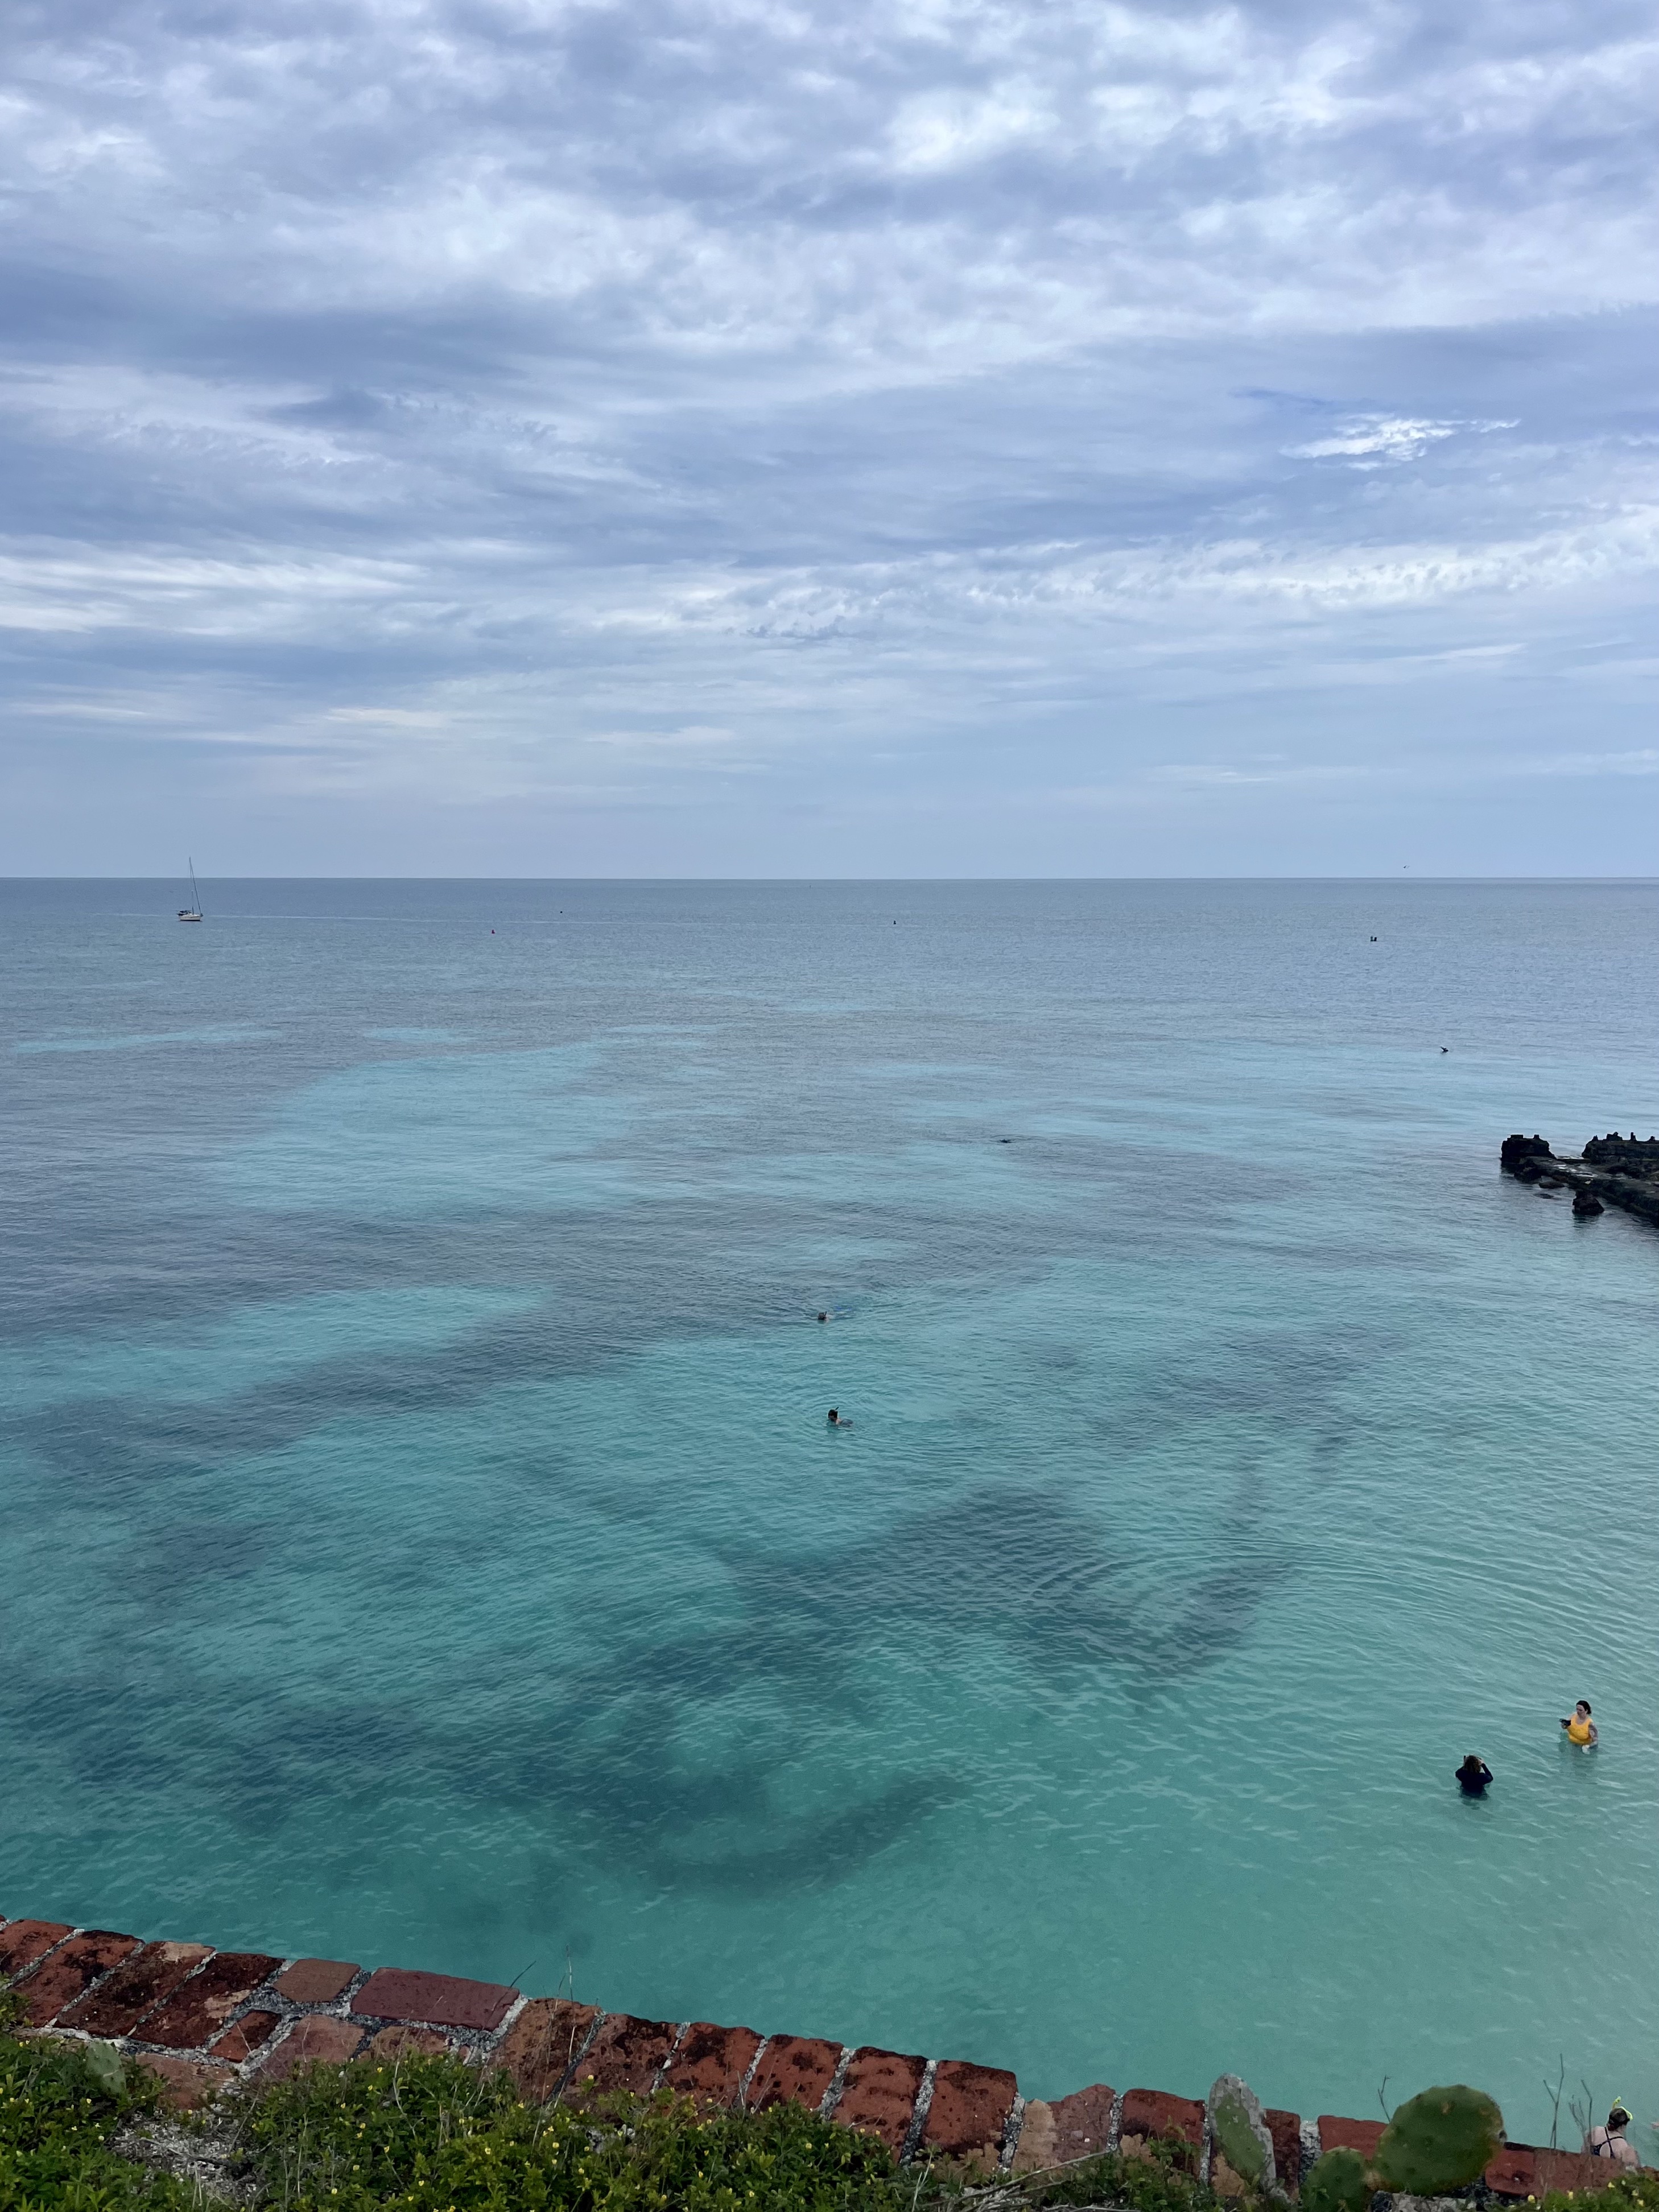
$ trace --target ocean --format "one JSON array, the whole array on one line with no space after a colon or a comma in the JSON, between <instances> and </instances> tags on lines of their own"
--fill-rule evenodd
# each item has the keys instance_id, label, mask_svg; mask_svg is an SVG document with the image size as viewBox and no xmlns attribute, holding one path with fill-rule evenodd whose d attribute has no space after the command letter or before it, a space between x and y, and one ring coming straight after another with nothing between
<instances>
[{"instance_id":1,"label":"ocean","mask_svg":"<svg viewBox=\"0 0 1659 2212\"><path fill-rule=\"evenodd\" d=\"M1659 1128L1653 983L1659 884L1400 882L678 883L204 882L204 925L179 926L187 884L15 881L0 886L0 1498L6 1565L0 1690L0 1911L509 1980L659 2018L703 2017L1012 2066L1036 2096L1103 2081L1198 2094L1230 2069L1274 2105L1361 2115L1448 2078L1489 2088L1518 2136L1549 2138L1547 2087L1659 2114L1659 1711L1655 1710L1659 1234L1499 1178L1501 1137ZM1579 1695L1595 1705L1601 1748L1570 1751L1557 1723ZM1462 1801L1451 1771L1473 1749L1497 1774L1486 1802Z\"/></svg>"}]
</instances>

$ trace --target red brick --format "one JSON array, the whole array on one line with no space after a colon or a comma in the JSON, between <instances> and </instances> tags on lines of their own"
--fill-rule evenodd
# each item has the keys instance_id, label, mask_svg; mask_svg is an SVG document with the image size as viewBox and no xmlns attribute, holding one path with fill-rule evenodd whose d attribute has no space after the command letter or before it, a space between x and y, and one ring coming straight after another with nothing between
<instances>
[{"instance_id":1,"label":"red brick","mask_svg":"<svg viewBox=\"0 0 1659 2212\"><path fill-rule=\"evenodd\" d=\"M267 2010L252 2010L242 2015L211 2046L212 2057L238 2064L264 2045L286 2016Z\"/></svg>"},{"instance_id":2,"label":"red brick","mask_svg":"<svg viewBox=\"0 0 1659 2212\"><path fill-rule=\"evenodd\" d=\"M416 2022L490 2032L500 2026L519 1994L511 1988L425 1972L383 1968L374 1972L352 2001L351 2012L363 2018Z\"/></svg>"},{"instance_id":3,"label":"red brick","mask_svg":"<svg viewBox=\"0 0 1659 2212\"><path fill-rule=\"evenodd\" d=\"M903 2148L926 2066L924 2059L872 2047L860 2047L851 2060L841 2094L831 2115L836 2123L878 2136L896 2155Z\"/></svg>"},{"instance_id":4,"label":"red brick","mask_svg":"<svg viewBox=\"0 0 1659 2212\"><path fill-rule=\"evenodd\" d=\"M453 2047L450 2039L438 2029L398 2022L382 2027L372 2036L363 2056L389 2063L401 2057L421 2055L441 2055L450 2053Z\"/></svg>"},{"instance_id":5,"label":"red brick","mask_svg":"<svg viewBox=\"0 0 1659 2212\"><path fill-rule=\"evenodd\" d=\"M528 2002L510 2026L494 2054L493 2063L509 2073L525 2101L537 2105L547 2103L562 2087L599 2015L596 2008L560 1999L535 1999Z\"/></svg>"},{"instance_id":6,"label":"red brick","mask_svg":"<svg viewBox=\"0 0 1659 2212\"><path fill-rule=\"evenodd\" d=\"M210 1955L210 1946L184 1943L155 1943L145 1946L123 1963L100 1988L65 2011L59 2024L76 2027L99 2037L121 2037L131 2033L145 2014L173 1992L198 1965Z\"/></svg>"},{"instance_id":7,"label":"red brick","mask_svg":"<svg viewBox=\"0 0 1659 2212\"><path fill-rule=\"evenodd\" d=\"M35 1961L71 1932L69 1924L47 1923L33 1920L9 1922L0 1932L0 1978L14 1976Z\"/></svg>"},{"instance_id":8,"label":"red brick","mask_svg":"<svg viewBox=\"0 0 1659 2212\"><path fill-rule=\"evenodd\" d=\"M1595 2159L1588 2154L1539 2148L1534 2154L1540 2195L1545 2191L1594 2191L1606 2186L1620 2171L1611 2161Z\"/></svg>"},{"instance_id":9,"label":"red brick","mask_svg":"<svg viewBox=\"0 0 1659 2212\"><path fill-rule=\"evenodd\" d=\"M205 2103L235 2080L229 2067L203 2059L144 2054L137 2061L162 2081L164 2103L173 2109L194 2109Z\"/></svg>"},{"instance_id":10,"label":"red brick","mask_svg":"<svg viewBox=\"0 0 1659 2212\"><path fill-rule=\"evenodd\" d=\"M733 2104L763 2039L746 2027L725 2027L705 2022L694 2022L688 2028L664 2077L663 2087L723 2106Z\"/></svg>"},{"instance_id":11,"label":"red brick","mask_svg":"<svg viewBox=\"0 0 1659 2212\"><path fill-rule=\"evenodd\" d=\"M1298 2114L1278 2109L1265 2108L1263 2116L1273 2148L1277 2183L1280 2191L1295 2197L1299 2191L1301 2168L1301 2124Z\"/></svg>"},{"instance_id":12,"label":"red brick","mask_svg":"<svg viewBox=\"0 0 1659 2212\"><path fill-rule=\"evenodd\" d=\"M288 1967L278 1978L275 1985L277 1992L298 2005L326 2005L340 1996L360 1970L356 1966L331 1960L304 1959Z\"/></svg>"},{"instance_id":13,"label":"red brick","mask_svg":"<svg viewBox=\"0 0 1659 2212\"><path fill-rule=\"evenodd\" d=\"M1107 2149L1112 2112L1116 2102L1116 2093L1108 2086L1097 2083L1057 2101L1052 2106L1058 2162L1069 2162L1100 2155Z\"/></svg>"},{"instance_id":14,"label":"red brick","mask_svg":"<svg viewBox=\"0 0 1659 2212\"><path fill-rule=\"evenodd\" d=\"M353 2057L365 2033L361 2022L315 2014L300 2018L291 2033L269 2053L256 2069L260 2081L286 2079L304 2063L342 2064Z\"/></svg>"},{"instance_id":15,"label":"red brick","mask_svg":"<svg viewBox=\"0 0 1659 2212\"><path fill-rule=\"evenodd\" d=\"M1205 2109L1201 2102L1152 2090L1133 2089L1125 2094L1119 2148L1125 2156L1145 2156L1151 2141L1160 2141L1197 2154L1204 2142Z\"/></svg>"},{"instance_id":16,"label":"red brick","mask_svg":"<svg viewBox=\"0 0 1659 2212\"><path fill-rule=\"evenodd\" d=\"M1532 2146L1518 2143L1505 2143L1485 2168L1484 2179L1487 2188L1498 2195L1521 2197L1540 2192L1536 2164L1536 2154Z\"/></svg>"},{"instance_id":17,"label":"red brick","mask_svg":"<svg viewBox=\"0 0 1659 2212\"><path fill-rule=\"evenodd\" d=\"M786 2034L769 2039L750 2085L747 2102L750 2109L758 2111L785 2101L793 2101L816 2111L831 2085L840 2058L842 2046L824 2040Z\"/></svg>"},{"instance_id":18,"label":"red brick","mask_svg":"<svg viewBox=\"0 0 1659 2212\"><path fill-rule=\"evenodd\" d=\"M44 2027L65 2008L82 1997L92 1984L139 1948L138 1939L107 1931L90 1930L74 1936L51 1954L29 1976L21 1987L27 2023Z\"/></svg>"},{"instance_id":19,"label":"red brick","mask_svg":"<svg viewBox=\"0 0 1659 2212\"><path fill-rule=\"evenodd\" d=\"M1116 2094L1110 2086L1097 2083L1051 2104L1035 2100L1028 2101L1015 2156L1014 2172L1022 2174L1100 2156L1107 2150Z\"/></svg>"},{"instance_id":20,"label":"red brick","mask_svg":"<svg viewBox=\"0 0 1659 2212\"><path fill-rule=\"evenodd\" d=\"M192 2049L205 2044L270 1976L281 1960L264 1954L219 1952L158 2010L143 2022L141 2040L175 2050Z\"/></svg>"},{"instance_id":21,"label":"red brick","mask_svg":"<svg viewBox=\"0 0 1659 2212\"><path fill-rule=\"evenodd\" d=\"M1014 2074L965 2062L943 2061L936 2068L932 2100L921 2144L949 2158L975 2163L989 2170L1000 2163L1005 2131L1018 2089Z\"/></svg>"},{"instance_id":22,"label":"red brick","mask_svg":"<svg viewBox=\"0 0 1659 2212\"><path fill-rule=\"evenodd\" d=\"M1321 2115L1317 2122L1322 2152L1340 2148L1356 2150L1369 2161L1374 2159L1384 2130L1384 2123Z\"/></svg>"},{"instance_id":23,"label":"red brick","mask_svg":"<svg viewBox=\"0 0 1659 2212\"><path fill-rule=\"evenodd\" d=\"M673 2048L678 2030L676 2025L626 2015L607 2014L576 2069L571 2089L588 2097L624 2091L638 2095L647 2094Z\"/></svg>"}]
</instances>

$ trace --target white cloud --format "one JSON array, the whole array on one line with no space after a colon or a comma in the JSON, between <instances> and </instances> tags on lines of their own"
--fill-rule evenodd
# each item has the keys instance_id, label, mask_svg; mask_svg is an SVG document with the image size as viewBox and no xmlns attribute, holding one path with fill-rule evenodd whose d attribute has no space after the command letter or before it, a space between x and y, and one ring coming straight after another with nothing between
<instances>
[{"instance_id":1,"label":"white cloud","mask_svg":"<svg viewBox=\"0 0 1659 2212\"><path fill-rule=\"evenodd\" d=\"M1431 445L1465 431L1483 434L1517 428L1516 421L1436 421L1372 415L1348 418L1332 436L1283 449L1287 457L1310 459L1340 458L1352 459L1356 465L1367 466L1420 459Z\"/></svg>"},{"instance_id":2,"label":"white cloud","mask_svg":"<svg viewBox=\"0 0 1659 2212\"><path fill-rule=\"evenodd\" d=\"M1202 0L1190 11L1118 0L346 0L325 11L65 3L1 25L0 139L12 269L0 367L0 608L15 747L49 784L95 745L99 767L216 746L266 792L416 793L434 806L556 791L586 806L711 805L745 778L784 805L849 804L858 775L922 776L953 807L975 747L1048 792L1123 786L1098 763L1165 728L1163 781L1124 774L1142 793L1280 781L1286 809L1316 801L1333 756L1310 702L1327 690L1370 726L1371 769L1410 722L1439 714L1450 747L1577 758L1577 737L1545 725L1595 702L1597 758L1639 756L1659 484L1646 424L1659 236L1659 38L1620 0L1556 15L1346 0L1316 13ZM1282 762L1182 717L1283 716ZM1469 715L1474 684L1504 688L1502 715Z\"/></svg>"}]
</instances>

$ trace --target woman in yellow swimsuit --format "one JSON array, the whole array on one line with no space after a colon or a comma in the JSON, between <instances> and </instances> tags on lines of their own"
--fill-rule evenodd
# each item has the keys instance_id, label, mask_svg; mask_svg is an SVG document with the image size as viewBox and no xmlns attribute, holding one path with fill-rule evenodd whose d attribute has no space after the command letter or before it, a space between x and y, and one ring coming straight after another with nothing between
<instances>
[{"instance_id":1,"label":"woman in yellow swimsuit","mask_svg":"<svg viewBox=\"0 0 1659 2212\"><path fill-rule=\"evenodd\" d=\"M1579 1699L1572 1717L1562 1719L1560 1723L1571 1742L1582 1747L1593 1747L1599 1742L1599 1733L1591 1717L1591 1707L1587 1700Z\"/></svg>"}]
</instances>

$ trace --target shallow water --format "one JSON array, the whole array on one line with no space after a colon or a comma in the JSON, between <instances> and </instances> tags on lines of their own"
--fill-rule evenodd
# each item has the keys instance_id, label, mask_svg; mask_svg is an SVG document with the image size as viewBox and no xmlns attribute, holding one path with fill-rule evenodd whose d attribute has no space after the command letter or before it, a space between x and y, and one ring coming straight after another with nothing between
<instances>
[{"instance_id":1,"label":"shallow water","mask_svg":"<svg viewBox=\"0 0 1659 2212\"><path fill-rule=\"evenodd\" d=\"M1649 884L207 884L208 924L180 929L170 885L0 885L4 1243L0 1376L7 1596L0 1691L0 1910L510 1978L658 2016L704 2015L1014 2065L1030 2094L1103 2080L1199 2093L1234 2068L1273 2103L1363 2114L1431 2080L1471 2078L1500 2097L1514 2134L1548 2135L1546 2075L1659 2112L1654 1457L1659 1234L1498 1179L1500 1136L1659 1127L1650 990L1659 888ZM1462 1802L1449 1771L1473 1747L1498 1773L1489 1802ZM1556 1716L1591 1697L1603 1748L1566 1751Z\"/></svg>"}]
</instances>

